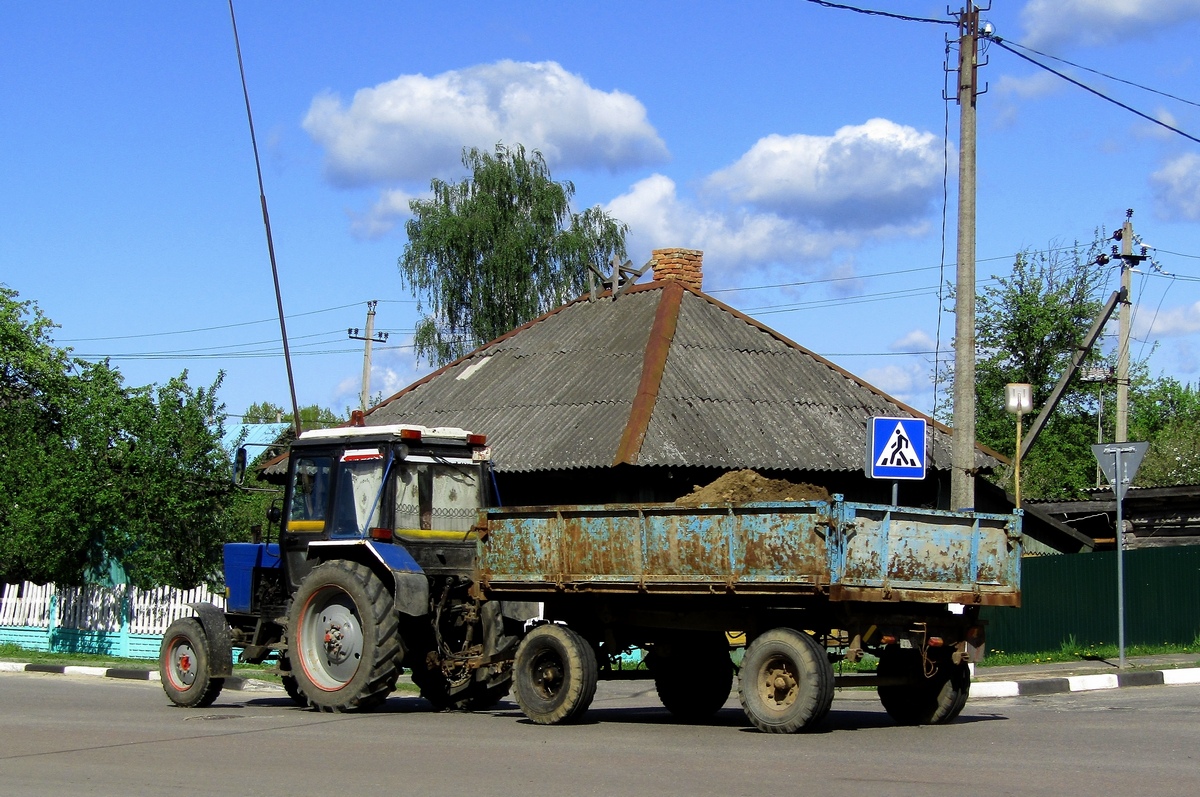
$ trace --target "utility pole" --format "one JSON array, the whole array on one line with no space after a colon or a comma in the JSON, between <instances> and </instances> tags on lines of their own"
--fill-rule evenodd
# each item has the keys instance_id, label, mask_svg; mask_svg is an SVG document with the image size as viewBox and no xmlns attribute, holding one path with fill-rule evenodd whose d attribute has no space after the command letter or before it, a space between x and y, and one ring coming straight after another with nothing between
<instances>
[{"instance_id":1,"label":"utility pole","mask_svg":"<svg viewBox=\"0 0 1200 797\"><path fill-rule=\"evenodd\" d=\"M375 309L377 305L377 300L371 300L367 302L368 310L366 319L365 334L360 336L358 328L348 328L348 337L351 339L364 341L364 360L362 386L360 397L360 407L364 412L368 409L372 350L373 342L386 342L389 333L384 332L377 335L374 332Z\"/></svg>"},{"instance_id":2,"label":"utility pole","mask_svg":"<svg viewBox=\"0 0 1200 797\"><path fill-rule=\"evenodd\" d=\"M1130 382L1129 375L1129 348L1131 328L1132 304L1129 300L1131 285L1131 275L1133 268L1145 258L1144 247L1142 255L1133 255L1134 232L1132 222L1133 209L1127 209L1126 218L1121 230L1114 233L1113 238L1120 242L1120 254L1116 245L1112 247L1113 257L1120 257L1122 264L1121 269L1122 305L1119 317L1119 328L1118 355L1116 381L1116 396L1115 443L1125 443L1128 439L1128 398Z\"/></svg>"},{"instance_id":3,"label":"utility pole","mask_svg":"<svg viewBox=\"0 0 1200 797\"><path fill-rule=\"evenodd\" d=\"M959 53L957 101L960 107L960 139L955 320L955 355L952 423L953 429L951 467L951 509L970 509L976 504L974 487L976 427L975 388L975 302L976 146L977 51L979 28L979 10L971 0L967 0L965 8L959 15Z\"/></svg>"}]
</instances>

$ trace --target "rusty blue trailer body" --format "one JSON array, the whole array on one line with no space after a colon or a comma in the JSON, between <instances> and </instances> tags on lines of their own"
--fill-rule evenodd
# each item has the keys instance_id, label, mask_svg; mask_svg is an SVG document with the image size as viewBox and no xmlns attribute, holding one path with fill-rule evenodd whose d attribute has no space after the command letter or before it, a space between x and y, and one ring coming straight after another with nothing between
<instances>
[{"instance_id":1,"label":"rusty blue trailer body","mask_svg":"<svg viewBox=\"0 0 1200 797\"><path fill-rule=\"evenodd\" d=\"M670 504L625 504L489 509L481 523L478 561L480 585L489 593L598 592L778 594L823 594L834 600L886 600L1016 606L1019 601L1020 515L957 513L847 502L836 496L832 502L791 502L687 507Z\"/></svg>"}]
</instances>

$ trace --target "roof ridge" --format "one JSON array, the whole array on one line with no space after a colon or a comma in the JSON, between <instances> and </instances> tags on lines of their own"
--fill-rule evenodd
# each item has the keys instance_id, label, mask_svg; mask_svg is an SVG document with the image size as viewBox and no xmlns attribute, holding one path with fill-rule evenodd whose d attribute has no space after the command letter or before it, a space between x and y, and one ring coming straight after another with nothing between
<instances>
[{"instance_id":1,"label":"roof ridge","mask_svg":"<svg viewBox=\"0 0 1200 797\"><path fill-rule=\"evenodd\" d=\"M652 417L666 363L676 330L685 287L676 281L670 281L662 285L662 292L646 344L641 377L630 412L629 418L618 445L613 464L636 464Z\"/></svg>"}]
</instances>

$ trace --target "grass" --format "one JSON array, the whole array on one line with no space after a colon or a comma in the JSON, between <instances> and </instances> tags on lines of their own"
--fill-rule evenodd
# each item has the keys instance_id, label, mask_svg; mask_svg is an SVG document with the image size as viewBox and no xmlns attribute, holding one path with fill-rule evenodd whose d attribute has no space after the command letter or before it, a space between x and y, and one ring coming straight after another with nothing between
<instances>
[{"instance_id":1,"label":"grass","mask_svg":"<svg viewBox=\"0 0 1200 797\"><path fill-rule=\"evenodd\" d=\"M1073 635L1062 643L1060 650L1035 653L1016 653L995 649L989 649L984 660L979 666L986 667L1103 660L1115 660L1119 658L1119 651L1117 645L1084 645L1077 643ZM1189 644L1164 643L1152 645L1134 644L1126 646L1126 657L1165 655L1200 655L1200 634Z\"/></svg>"}]
</instances>

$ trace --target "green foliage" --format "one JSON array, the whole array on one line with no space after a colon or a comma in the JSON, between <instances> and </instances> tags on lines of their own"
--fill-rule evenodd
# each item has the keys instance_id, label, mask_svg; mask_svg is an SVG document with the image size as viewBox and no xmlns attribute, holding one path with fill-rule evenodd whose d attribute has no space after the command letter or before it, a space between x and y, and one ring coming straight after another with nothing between
<instances>
[{"instance_id":1,"label":"green foliage","mask_svg":"<svg viewBox=\"0 0 1200 797\"><path fill-rule=\"evenodd\" d=\"M119 372L104 363L89 363L71 358L68 350L55 347L48 335L53 326L32 302L19 302L15 291L0 286L0 337L4 342L0 371L0 527L0 578L76 585L114 559L122 563L135 586L193 586L215 575L225 537L219 517L231 491L229 465L220 444L223 407L215 399L221 376L208 388L192 388L185 372L161 387L127 388Z\"/></svg>"},{"instance_id":2,"label":"green foliage","mask_svg":"<svg viewBox=\"0 0 1200 797\"><path fill-rule=\"evenodd\" d=\"M541 152L497 144L494 154L474 148L464 149L462 161L473 175L456 184L433 179L431 199L410 201L413 218L406 223L408 242L398 262L402 280L417 293L419 312L431 311L417 326L415 337L416 354L440 366L568 301L586 290L588 264L602 265L614 256L624 258L627 226L595 207L574 214L569 205L575 189L570 181L554 182Z\"/></svg>"},{"instance_id":3,"label":"green foliage","mask_svg":"<svg viewBox=\"0 0 1200 797\"><path fill-rule=\"evenodd\" d=\"M242 422L248 424L273 423L293 423L293 413L272 402L265 401L252 403L242 415ZM348 419L349 412L341 415L328 408L313 404L300 407L301 424L304 429L323 428L344 424Z\"/></svg>"},{"instance_id":4,"label":"green foliage","mask_svg":"<svg viewBox=\"0 0 1200 797\"><path fill-rule=\"evenodd\" d=\"M1016 418L1005 410L1005 384L1026 382L1032 386L1034 408L1042 408L1103 305L1101 294L1107 277L1105 269L1094 262L1104 240L1098 231L1097 240L1086 253L1077 243L1072 249L1017 253L1010 275L994 276L995 284L986 286L977 299L976 366L977 437L980 442L1010 457L1015 454ZM1077 379L1069 385L1056 410L1022 464L1022 493L1029 498L1075 498L1093 483L1095 466L1089 446L1095 442L1095 391ZM1093 348L1083 367L1101 362L1103 356ZM1003 472L996 479L1011 482L1011 474Z\"/></svg>"},{"instance_id":5,"label":"green foliage","mask_svg":"<svg viewBox=\"0 0 1200 797\"><path fill-rule=\"evenodd\" d=\"M1200 484L1200 390L1169 377L1162 377L1131 399L1130 424L1130 439L1150 442L1150 446L1135 479L1136 486L1168 486L1184 484Z\"/></svg>"}]
</instances>

